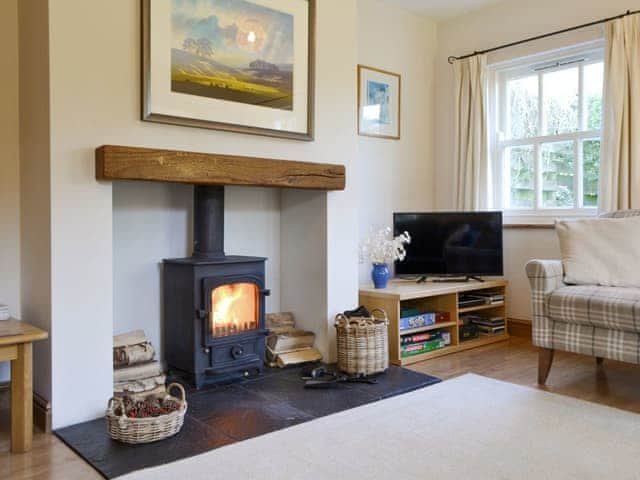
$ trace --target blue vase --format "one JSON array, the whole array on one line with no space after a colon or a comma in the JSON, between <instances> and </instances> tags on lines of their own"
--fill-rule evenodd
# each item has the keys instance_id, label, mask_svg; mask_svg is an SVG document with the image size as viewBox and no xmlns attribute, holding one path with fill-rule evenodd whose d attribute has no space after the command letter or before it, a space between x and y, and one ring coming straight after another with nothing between
<instances>
[{"instance_id":1,"label":"blue vase","mask_svg":"<svg viewBox=\"0 0 640 480\"><path fill-rule=\"evenodd\" d=\"M371 275L374 285L375 289L383 289L387 286L390 276L390 271L388 265L385 263L374 263Z\"/></svg>"}]
</instances>

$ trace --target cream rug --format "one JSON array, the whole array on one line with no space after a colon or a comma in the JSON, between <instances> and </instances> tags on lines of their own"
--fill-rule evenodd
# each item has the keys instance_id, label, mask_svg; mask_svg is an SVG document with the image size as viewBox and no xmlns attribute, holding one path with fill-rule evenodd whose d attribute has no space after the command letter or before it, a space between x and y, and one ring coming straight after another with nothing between
<instances>
[{"instance_id":1,"label":"cream rug","mask_svg":"<svg viewBox=\"0 0 640 480\"><path fill-rule=\"evenodd\" d=\"M635 414L537 390L469 374L413 392L325 417L163 466L133 473L119 478L123 480L278 479L542 479L640 479L640 416Z\"/></svg>"}]
</instances>

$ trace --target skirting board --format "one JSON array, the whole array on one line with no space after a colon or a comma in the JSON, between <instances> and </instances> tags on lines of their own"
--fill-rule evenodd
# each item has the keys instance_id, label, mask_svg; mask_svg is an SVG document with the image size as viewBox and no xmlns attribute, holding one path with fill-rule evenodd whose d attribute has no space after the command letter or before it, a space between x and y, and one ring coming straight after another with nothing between
<instances>
[{"instance_id":1,"label":"skirting board","mask_svg":"<svg viewBox=\"0 0 640 480\"><path fill-rule=\"evenodd\" d=\"M513 336L518 337L531 339L532 337L531 328L532 330L532 325L530 320L520 319L510 317L508 323L508 333Z\"/></svg>"},{"instance_id":2,"label":"skirting board","mask_svg":"<svg viewBox=\"0 0 640 480\"><path fill-rule=\"evenodd\" d=\"M34 392L33 405L33 420L35 425L40 429L46 433L50 433L52 429L52 425L51 404L46 400Z\"/></svg>"},{"instance_id":3,"label":"skirting board","mask_svg":"<svg viewBox=\"0 0 640 480\"><path fill-rule=\"evenodd\" d=\"M33 421L34 425L44 432L49 434L51 431L51 406L49 402L34 392L33 399ZM0 382L0 392L6 389L8 391L10 388L10 382Z\"/></svg>"}]
</instances>

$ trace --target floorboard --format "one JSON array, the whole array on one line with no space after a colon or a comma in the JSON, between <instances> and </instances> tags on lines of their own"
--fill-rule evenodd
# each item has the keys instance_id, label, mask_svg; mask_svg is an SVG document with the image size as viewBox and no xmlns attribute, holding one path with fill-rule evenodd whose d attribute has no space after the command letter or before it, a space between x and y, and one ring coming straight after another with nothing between
<instances>
[{"instance_id":1,"label":"floorboard","mask_svg":"<svg viewBox=\"0 0 640 480\"><path fill-rule=\"evenodd\" d=\"M640 413L640 367L607 360L598 368L595 358L559 352L555 356L545 390L630 411ZM412 369L444 379L455 377L470 372L513 383L536 388L537 368L537 349L526 339L513 337L508 341L412 365ZM97 473L53 435L35 431L33 450L27 454L9 455L9 427L8 392L0 390L0 478L16 480L33 479L85 479L89 480L102 478Z\"/></svg>"},{"instance_id":2,"label":"floorboard","mask_svg":"<svg viewBox=\"0 0 640 480\"><path fill-rule=\"evenodd\" d=\"M551 392L598 403L634 412L640 414L640 366L607 360L600 366L596 366L596 359L592 357L557 351L545 387L538 387L537 380L538 349L532 345L528 339L512 337L507 341L409 366L414 370L438 377L444 380L467 373L474 373L505 381L535 388L542 388Z\"/></svg>"}]
</instances>

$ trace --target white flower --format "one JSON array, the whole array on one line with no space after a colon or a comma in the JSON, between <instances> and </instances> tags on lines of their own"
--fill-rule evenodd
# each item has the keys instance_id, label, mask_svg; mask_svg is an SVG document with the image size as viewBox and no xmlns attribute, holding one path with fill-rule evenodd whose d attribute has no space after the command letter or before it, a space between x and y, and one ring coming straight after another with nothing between
<instances>
[{"instance_id":1,"label":"white flower","mask_svg":"<svg viewBox=\"0 0 640 480\"><path fill-rule=\"evenodd\" d=\"M411 239L409 235L406 231L396 237L392 237L392 229L388 227L372 233L360 244L360 259L361 263L370 262L374 264L390 263L397 260L402 261L406 256L406 251L403 245L410 243Z\"/></svg>"}]
</instances>

